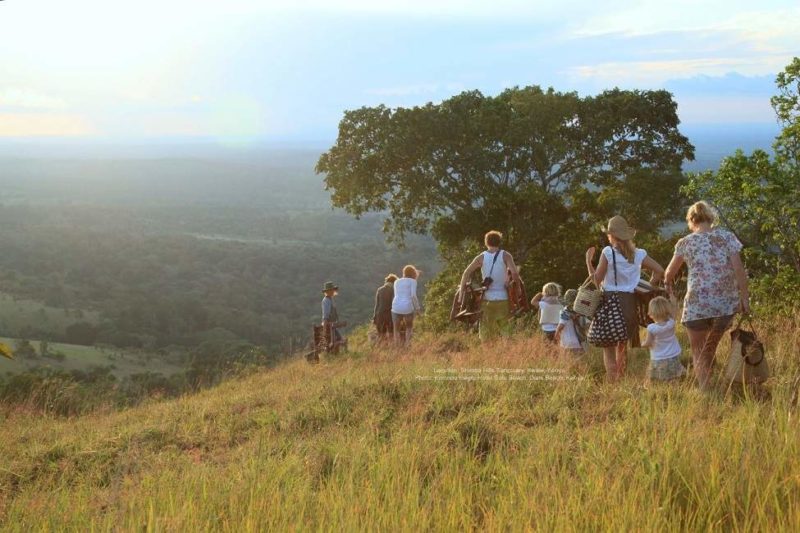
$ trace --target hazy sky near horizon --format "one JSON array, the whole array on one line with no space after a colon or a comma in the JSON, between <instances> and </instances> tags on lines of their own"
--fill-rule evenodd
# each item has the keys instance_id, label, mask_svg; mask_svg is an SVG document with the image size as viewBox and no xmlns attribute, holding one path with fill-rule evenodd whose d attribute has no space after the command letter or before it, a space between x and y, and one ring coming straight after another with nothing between
<instances>
[{"instance_id":1,"label":"hazy sky near horizon","mask_svg":"<svg viewBox=\"0 0 800 533\"><path fill-rule=\"evenodd\" d=\"M207 0L5 0L0 3L0 137L65 136L118 140L191 137L214 138L224 142L253 139L332 140L343 110L368 105L406 106L438 101L464 90L477 89L493 95L508 87L535 84L590 94L609 88L667 88L675 94L684 124L774 122L769 102L775 76L800 50L800 1L710 0L696 3L683 0L608 1L470 0L315 0L309 1Z\"/></svg>"}]
</instances>

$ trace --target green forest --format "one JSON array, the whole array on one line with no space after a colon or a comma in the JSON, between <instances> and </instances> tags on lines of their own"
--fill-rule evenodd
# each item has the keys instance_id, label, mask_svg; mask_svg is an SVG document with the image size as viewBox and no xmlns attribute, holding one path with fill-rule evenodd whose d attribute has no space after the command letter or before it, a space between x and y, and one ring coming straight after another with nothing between
<instances>
[{"instance_id":1,"label":"green forest","mask_svg":"<svg viewBox=\"0 0 800 533\"><path fill-rule=\"evenodd\" d=\"M312 325L320 321L321 286L329 279L340 285L339 314L354 325L371 318L374 292L387 274L413 262L431 278L439 269L434 242L426 237L411 239L403 250L384 241L379 214L357 219L330 209L328 194L313 171L313 159L305 152L268 151L258 156L205 163L183 159L123 161L6 159L1 165L5 187L0 193L0 335L17 355L16 361L0 360L0 374L9 374L0 396L24 395L53 381L95 392L95 397L123 401L147 396L153 389L170 394L215 382L243 364L272 364L309 343ZM42 342L50 347L46 354L39 349Z\"/></svg>"},{"instance_id":2,"label":"green forest","mask_svg":"<svg viewBox=\"0 0 800 533\"><path fill-rule=\"evenodd\" d=\"M259 209L242 209L228 213L205 208L203 217L188 210L181 219L173 209L163 214L127 208L122 216L119 210L15 207L0 209L0 249L0 275L3 291L15 297L38 301L47 307L71 310L72 324L35 321L24 325L3 323L3 335L91 345L96 343L150 349L198 345L207 341L244 341L276 351L286 351L291 338L302 343L312 323L318 321L321 284L331 278L342 286L341 313L355 323L369 319L374 291L388 271L396 271L413 258L428 273L436 270L433 244L421 238L402 252L383 243L376 216L359 222L337 213L290 213L265 215ZM160 226L161 231L148 231L146 225ZM146 217L146 222L137 227L137 217Z\"/></svg>"}]
</instances>

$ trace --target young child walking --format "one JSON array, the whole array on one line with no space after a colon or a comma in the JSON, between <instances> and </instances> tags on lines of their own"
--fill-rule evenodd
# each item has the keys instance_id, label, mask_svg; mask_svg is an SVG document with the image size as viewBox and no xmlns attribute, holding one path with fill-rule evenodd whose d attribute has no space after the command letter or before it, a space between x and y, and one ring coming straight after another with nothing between
<instances>
[{"instance_id":1,"label":"young child walking","mask_svg":"<svg viewBox=\"0 0 800 533\"><path fill-rule=\"evenodd\" d=\"M655 322L647 326L647 333L643 346L649 348L651 357L649 369L649 378L653 381L670 381L684 376L686 371L679 359L681 348L676 337L675 329L676 325L674 317L675 309L671 302L662 296L651 299L648 308L648 314Z\"/></svg>"},{"instance_id":2,"label":"young child walking","mask_svg":"<svg viewBox=\"0 0 800 533\"><path fill-rule=\"evenodd\" d=\"M539 322L541 329L548 340L554 341L556 331L563 306L559 300L561 293L561 287L555 283L551 282L544 285L542 291L536 294L531 301L531 305L539 311Z\"/></svg>"},{"instance_id":3,"label":"young child walking","mask_svg":"<svg viewBox=\"0 0 800 533\"><path fill-rule=\"evenodd\" d=\"M578 361L582 359L586 351L585 345L587 320L582 316L574 312L573 307L577 294L576 289L570 289L565 292L562 302L563 308L555 334L555 340L566 355L569 355L573 361Z\"/></svg>"}]
</instances>

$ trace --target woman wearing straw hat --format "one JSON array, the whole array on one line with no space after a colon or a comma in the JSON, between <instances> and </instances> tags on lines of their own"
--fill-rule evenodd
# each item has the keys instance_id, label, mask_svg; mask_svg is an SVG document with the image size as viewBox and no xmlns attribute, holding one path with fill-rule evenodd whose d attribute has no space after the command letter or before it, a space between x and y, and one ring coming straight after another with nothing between
<instances>
[{"instance_id":1,"label":"woman wearing straw hat","mask_svg":"<svg viewBox=\"0 0 800 533\"><path fill-rule=\"evenodd\" d=\"M640 347L639 331L634 290L639 282L642 268L653 272L652 282L657 282L663 278L664 270L662 266L647 255L645 250L636 247L633 241L636 232L622 216L617 215L610 219L605 230L610 245L603 248L597 267L592 266L596 248L591 246L586 253L586 263L589 274L598 286L602 286L604 293L617 293L625 320L627 333L632 347ZM627 341L621 341L615 345L604 347L604 362L608 379L614 381L623 376L627 365Z\"/></svg>"},{"instance_id":2,"label":"woman wearing straw hat","mask_svg":"<svg viewBox=\"0 0 800 533\"><path fill-rule=\"evenodd\" d=\"M667 290L672 293L672 283L685 262L688 269L688 284L681 320L687 331L692 351L694 372L702 389L708 388L717 347L724 333L730 326L736 312L750 313L747 275L740 256L742 245L735 235L717 226L717 214L707 202L699 201L689 208L686 218L691 233L676 243L674 255L667 269L666 276Z\"/></svg>"}]
</instances>

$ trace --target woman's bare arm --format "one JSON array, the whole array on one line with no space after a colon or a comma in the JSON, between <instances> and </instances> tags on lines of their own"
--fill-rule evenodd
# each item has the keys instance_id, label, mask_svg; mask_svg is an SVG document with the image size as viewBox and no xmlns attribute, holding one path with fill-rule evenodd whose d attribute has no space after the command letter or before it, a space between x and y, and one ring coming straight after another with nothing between
<instances>
[{"instance_id":1,"label":"woman's bare arm","mask_svg":"<svg viewBox=\"0 0 800 533\"><path fill-rule=\"evenodd\" d=\"M646 256L642 262L642 267L652 272L653 274L651 281L654 283L660 282L659 281L664 278L664 268L656 261L649 256Z\"/></svg>"},{"instance_id":2,"label":"woman's bare arm","mask_svg":"<svg viewBox=\"0 0 800 533\"><path fill-rule=\"evenodd\" d=\"M671 260L665 272L665 283L668 294L673 295L674 283L680 270L684 263L684 258L680 255L675 254Z\"/></svg>"},{"instance_id":3,"label":"woman's bare arm","mask_svg":"<svg viewBox=\"0 0 800 533\"><path fill-rule=\"evenodd\" d=\"M481 254L476 257L465 270L460 281L459 287L459 291L463 293L464 289L465 289L469 279L474 272L482 266L483 255Z\"/></svg>"},{"instance_id":4,"label":"woman's bare arm","mask_svg":"<svg viewBox=\"0 0 800 533\"><path fill-rule=\"evenodd\" d=\"M741 306L741 311L746 314L750 313L749 296L748 277L739 253L738 252L731 254L730 258L739 291Z\"/></svg>"},{"instance_id":5,"label":"woman's bare arm","mask_svg":"<svg viewBox=\"0 0 800 533\"><path fill-rule=\"evenodd\" d=\"M586 265L589 276L593 278L595 284L599 286L603 282L607 271L608 263L606 258L602 253L596 268L592 265L595 252L595 247L590 247L586 253Z\"/></svg>"},{"instance_id":6,"label":"woman's bare arm","mask_svg":"<svg viewBox=\"0 0 800 533\"><path fill-rule=\"evenodd\" d=\"M521 280L519 274L518 269L511 254L504 250L504 261L508 269L510 270L512 279L517 282L521 284Z\"/></svg>"}]
</instances>

